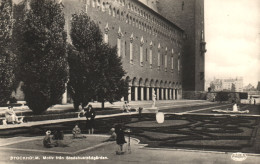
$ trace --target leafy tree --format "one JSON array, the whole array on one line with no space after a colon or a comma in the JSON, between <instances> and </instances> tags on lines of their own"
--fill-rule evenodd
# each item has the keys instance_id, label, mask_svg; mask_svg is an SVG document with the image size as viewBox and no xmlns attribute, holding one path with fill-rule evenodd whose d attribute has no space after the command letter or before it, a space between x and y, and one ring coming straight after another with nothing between
<instances>
[{"instance_id":1,"label":"leafy tree","mask_svg":"<svg viewBox=\"0 0 260 164\"><path fill-rule=\"evenodd\" d=\"M215 84L214 83L210 83L210 87L212 91L215 91Z\"/></svg>"},{"instance_id":2,"label":"leafy tree","mask_svg":"<svg viewBox=\"0 0 260 164\"><path fill-rule=\"evenodd\" d=\"M19 56L19 69L20 79L24 82L22 89L25 95L25 99L30 109L35 113L40 113L46 110L51 106L61 102L63 92L65 91L65 83L67 82L68 74L68 67L66 55L66 34L64 30L65 21L63 12L62 11L63 9L61 5L52 0L32 0L28 9L21 11L25 11L24 15L17 19L16 27L15 40Z\"/></svg>"},{"instance_id":3,"label":"leafy tree","mask_svg":"<svg viewBox=\"0 0 260 164\"><path fill-rule=\"evenodd\" d=\"M119 101L123 96L127 96L128 94L128 81L127 81L122 78L125 74L125 72L122 67L121 59L117 55L117 51L116 47L111 48L110 46L106 44L102 44L98 50L96 57L97 59L100 63L98 68L96 74L99 75L96 80L96 85L95 92L98 98L98 102L102 102L102 108L104 108L104 102L107 101L111 103L117 101Z\"/></svg>"},{"instance_id":4,"label":"leafy tree","mask_svg":"<svg viewBox=\"0 0 260 164\"><path fill-rule=\"evenodd\" d=\"M234 92L236 91L236 88L234 83L232 83L231 87L231 91Z\"/></svg>"},{"instance_id":5,"label":"leafy tree","mask_svg":"<svg viewBox=\"0 0 260 164\"><path fill-rule=\"evenodd\" d=\"M11 47L11 40L13 23L12 12L12 1L10 0L4 0L0 1L0 104L6 104L11 95L13 84L15 79L14 72L15 67L16 57L11 50L10 45Z\"/></svg>"},{"instance_id":6,"label":"leafy tree","mask_svg":"<svg viewBox=\"0 0 260 164\"><path fill-rule=\"evenodd\" d=\"M74 105L75 109L78 109L79 105L86 106L92 99L96 99L101 102L109 101L111 103L120 100L122 96L126 95L128 91L127 84L123 78L125 73L122 67L121 59L117 56L116 47L111 48L109 45L103 43L102 34L100 30L98 25L88 17L86 13L81 13L79 14L75 14L72 16L71 29L71 36L73 47L72 45L69 51L70 80L68 84L68 90L72 97L74 101Z\"/></svg>"}]
</instances>

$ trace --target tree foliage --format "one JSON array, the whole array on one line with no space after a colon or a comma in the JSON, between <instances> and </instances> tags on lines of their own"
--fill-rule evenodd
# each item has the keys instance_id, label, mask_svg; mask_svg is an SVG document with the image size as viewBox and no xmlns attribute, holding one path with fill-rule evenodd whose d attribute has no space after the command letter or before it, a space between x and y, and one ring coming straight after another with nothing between
<instances>
[{"instance_id":1,"label":"tree foliage","mask_svg":"<svg viewBox=\"0 0 260 164\"><path fill-rule=\"evenodd\" d=\"M22 89L25 95L25 99L30 109L35 113L40 113L46 110L51 106L61 102L63 92L65 91L65 83L67 82L68 74L68 69L66 49L66 34L64 30L65 21L63 12L62 11L63 9L61 5L52 0L32 0L30 3L30 7L25 10L20 10L25 12L23 16L17 18L15 40L17 48L17 52L19 55L19 69L20 79L24 82Z\"/></svg>"},{"instance_id":2,"label":"tree foliage","mask_svg":"<svg viewBox=\"0 0 260 164\"><path fill-rule=\"evenodd\" d=\"M117 55L116 48L103 43L102 34L100 30L98 25L93 21L84 13L76 14L72 15L71 30L71 36L73 47L72 45L69 51L70 80L68 84L68 90L72 97L74 101L74 105L76 110L80 104L84 107L88 104L91 99L95 99L101 102L109 101L110 102L118 101L122 96L126 95L128 91L127 84L123 78L125 72L122 67L121 59Z\"/></svg>"},{"instance_id":3,"label":"tree foliage","mask_svg":"<svg viewBox=\"0 0 260 164\"><path fill-rule=\"evenodd\" d=\"M12 1L10 0L4 0L0 1L0 104L5 104L8 100L10 98L14 81L15 80L14 71L15 66L16 58L14 54L11 50L11 40L13 23L12 12Z\"/></svg>"},{"instance_id":4,"label":"tree foliage","mask_svg":"<svg viewBox=\"0 0 260 164\"><path fill-rule=\"evenodd\" d=\"M236 91L236 88L234 83L232 83L231 87L231 91L234 92Z\"/></svg>"}]
</instances>

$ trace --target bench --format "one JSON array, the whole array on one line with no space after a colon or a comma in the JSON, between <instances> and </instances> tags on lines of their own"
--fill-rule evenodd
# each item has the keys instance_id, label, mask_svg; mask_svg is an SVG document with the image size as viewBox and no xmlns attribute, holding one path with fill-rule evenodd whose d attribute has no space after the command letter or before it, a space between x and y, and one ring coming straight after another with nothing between
<instances>
[{"instance_id":1,"label":"bench","mask_svg":"<svg viewBox=\"0 0 260 164\"><path fill-rule=\"evenodd\" d=\"M78 118L80 118L80 116L81 112L84 116L84 110L81 111L75 113L79 114L78 115Z\"/></svg>"},{"instance_id":2,"label":"bench","mask_svg":"<svg viewBox=\"0 0 260 164\"><path fill-rule=\"evenodd\" d=\"M5 125L7 125L7 121L5 117L0 117L0 120L2 120L2 124ZM16 116L18 117L18 121L20 121L20 123L23 123L24 116Z\"/></svg>"},{"instance_id":3,"label":"bench","mask_svg":"<svg viewBox=\"0 0 260 164\"><path fill-rule=\"evenodd\" d=\"M7 125L7 122L5 117L0 117L0 121L1 120L3 125Z\"/></svg>"}]
</instances>

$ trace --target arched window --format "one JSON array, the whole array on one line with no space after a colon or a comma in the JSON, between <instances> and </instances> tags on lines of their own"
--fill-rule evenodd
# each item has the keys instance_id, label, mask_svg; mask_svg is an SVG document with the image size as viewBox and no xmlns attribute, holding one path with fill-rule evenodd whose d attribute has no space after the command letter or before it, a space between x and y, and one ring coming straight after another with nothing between
<instances>
[{"instance_id":1,"label":"arched window","mask_svg":"<svg viewBox=\"0 0 260 164\"><path fill-rule=\"evenodd\" d=\"M113 10L112 16L115 17L116 17L116 9L114 7Z\"/></svg>"},{"instance_id":2,"label":"arched window","mask_svg":"<svg viewBox=\"0 0 260 164\"><path fill-rule=\"evenodd\" d=\"M108 11L109 15L113 14L112 13L112 8L110 4Z\"/></svg>"},{"instance_id":3,"label":"arched window","mask_svg":"<svg viewBox=\"0 0 260 164\"><path fill-rule=\"evenodd\" d=\"M101 7L103 13L104 11L105 13L105 2L102 3L102 9Z\"/></svg>"},{"instance_id":4,"label":"arched window","mask_svg":"<svg viewBox=\"0 0 260 164\"><path fill-rule=\"evenodd\" d=\"M129 24L132 24L132 17L130 15Z\"/></svg>"},{"instance_id":5,"label":"arched window","mask_svg":"<svg viewBox=\"0 0 260 164\"><path fill-rule=\"evenodd\" d=\"M121 11L117 10L117 18L120 19L120 12Z\"/></svg>"},{"instance_id":6,"label":"arched window","mask_svg":"<svg viewBox=\"0 0 260 164\"><path fill-rule=\"evenodd\" d=\"M131 4L129 2L128 5L128 9L130 9Z\"/></svg>"},{"instance_id":7,"label":"arched window","mask_svg":"<svg viewBox=\"0 0 260 164\"><path fill-rule=\"evenodd\" d=\"M96 4L96 0L92 0L92 7L95 8Z\"/></svg>"},{"instance_id":8,"label":"arched window","mask_svg":"<svg viewBox=\"0 0 260 164\"><path fill-rule=\"evenodd\" d=\"M126 23L130 22L129 21L129 18L127 13L126 18Z\"/></svg>"},{"instance_id":9,"label":"arched window","mask_svg":"<svg viewBox=\"0 0 260 164\"><path fill-rule=\"evenodd\" d=\"M124 20L124 15L122 10L121 15L121 20Z\"/></svg>"}]
</instances>

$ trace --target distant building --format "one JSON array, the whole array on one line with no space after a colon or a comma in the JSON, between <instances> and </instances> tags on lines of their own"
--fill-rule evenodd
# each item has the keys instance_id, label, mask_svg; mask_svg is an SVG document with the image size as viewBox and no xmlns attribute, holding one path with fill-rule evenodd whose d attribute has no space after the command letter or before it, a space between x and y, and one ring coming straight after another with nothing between
<instances>
[{"instance_id":1,"label":"distant building","mask_svg":"<svg viewBox=\"0 0 260 164\"><path fill-rule=\"evenodd\" d=\"M249 84L243 88L243 91L256 91L256 88L251 84Z\"/></svg>"},{"instance_id":2,"label":"distant building","mask_svg":"<svg viewBox=\"0 0 260 164\"><path fill-rule=\"evenodd\" d=\"M256 90L257 88L257 91L260 91L260 82L259 80Z\"/></svg>"},{"instance_id":3,"label":"distant building","mask_svg":"<svg viewBox=\"0 0 260 164\"><path fill-rule=\"evenodd\" d=\"M242 77L238 77L236 78L220 79L214 79L210 84L212 91L231 91L232 85L233 83L235 86L235 91L238 92L243 92L243 79Z\"/></svg>"}]
</instances>

